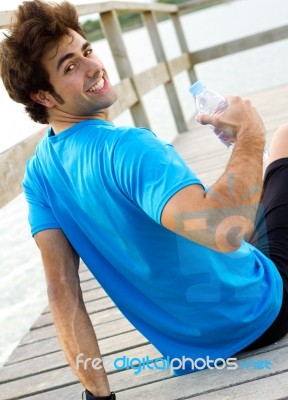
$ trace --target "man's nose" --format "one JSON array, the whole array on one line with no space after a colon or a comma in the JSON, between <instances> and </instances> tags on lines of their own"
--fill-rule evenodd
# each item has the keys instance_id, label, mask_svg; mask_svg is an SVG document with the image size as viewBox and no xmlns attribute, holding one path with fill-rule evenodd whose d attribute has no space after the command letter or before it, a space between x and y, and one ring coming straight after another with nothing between
<instances>
[{"instance_id":1,"label":"man's nose","mask_svg":"<svg viewBox=\"0 0 288 400\"><path fill-rule=\"evenodd\" d=\"M89 78L93 78L94 76L99 74L100 73L102 69L102 65L99 61L95 60L87 60L86 58L86 73Z\"/></svg>"}]
</instances>

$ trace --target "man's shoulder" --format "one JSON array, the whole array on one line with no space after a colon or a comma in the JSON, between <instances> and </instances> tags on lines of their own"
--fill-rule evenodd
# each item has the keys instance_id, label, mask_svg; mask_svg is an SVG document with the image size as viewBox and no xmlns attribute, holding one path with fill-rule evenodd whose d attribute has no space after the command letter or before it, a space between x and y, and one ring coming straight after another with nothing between
<instances>
[{"instance_id":1,"label":"man's shoulder","mask_svg":"<svg viewBox=\"0 0 288 400\"><path fill-rule=\"evenodd\" d=\"M124 126L118 126L114 128L120 133L118 134L123 134L127 133L133 135L137 135L141 136L142 135L146 135L156 137L155 133L151 130L149 128L143 127L128 126L122 125Z\"/></svg>"},{"instance_id":2,"label":"man's shoulder","mask_svg":"<svg viewBox=\"0 0 288 400\"><path fill-rule=\"evenodd\" d=\"M118 144L122 144L125 145L129 143L129 144L133 146L137 146L137 144L142 144L142 146L145 141L148 145L148 143L156 141L159 142L159 141L155 133L149 129L144 127L124 126L119 126L115 127L115 134L114 138Z\"/></svg>"},{"instance_id":3,"label":"man's shoulder","mask_svg":"<svg viewBox=\"0 0 288 400\"><path fill-rule=\"evenodd\" d=\"M44 152L47 145L47 136L46 136L40 140L35 149L35 151L33 155L27 159L25 167L25 171L24 180L28 180L26 179L31 176L35 176L39 170L40 169L39 156L40 155Z\"/></svg>"}]
</instances>

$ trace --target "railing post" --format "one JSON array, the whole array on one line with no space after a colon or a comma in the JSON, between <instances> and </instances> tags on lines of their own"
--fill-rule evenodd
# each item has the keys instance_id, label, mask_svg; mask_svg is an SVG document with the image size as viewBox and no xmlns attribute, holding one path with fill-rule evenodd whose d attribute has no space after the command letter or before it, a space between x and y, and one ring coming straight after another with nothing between
<instances>
[{"instance_id":1,"label":"railing post","mask_svg":"<svg viewBox=\"0 0 288 400\"><path fill-rule=\"evenodd\" d=\"M156 17L154 12L150 11L146 11L141 14L148 31L154 51L156 58L158 63L164 62L166 65L170 79L169 82L165 83L165 88L171 108L173 113L177 128L179 133L184 132L188 130L180 103L174 83L172 79L172 75L167 60L162 43L160 35L158 30Z\"/></svg>"},{"instance_id":2,"label":"railing post","mask_svg":"<svg viewBox=\"0 0 288 400\"><path fill-rule=\"evenodd\" d=\"M186 53L189 54L189 50L185 36L183 30L182 25L180 20L179 11L176 13L177 12L173 13L170 14L179 43L182 53ZM192 63L191 57L189 57L191 65L191 67L187 72L189 76L191 84L192 83L194 83L197 79L196 73L194 67Z\"/></svg>"},{"instance_id":3,"label":"railing post","mask_svg":"<svg viewBox=\"0 0 288 400\"><path fill-rule=\"evenodd\" d=\"M149 128L150 124L142 101L136 84L133 78L133 73L132 66L130 62L126 48L122 36L122 32L118 18L115 10L111 10L106 12L100 13L100 17L102 25L103 30L108 41L111 51L113 55L118 72L121 80L127 78L129 78L131 81L138 99L137 103L130 108L133 120L136 126L143 126Z\"/></svg>"}]
</instances>

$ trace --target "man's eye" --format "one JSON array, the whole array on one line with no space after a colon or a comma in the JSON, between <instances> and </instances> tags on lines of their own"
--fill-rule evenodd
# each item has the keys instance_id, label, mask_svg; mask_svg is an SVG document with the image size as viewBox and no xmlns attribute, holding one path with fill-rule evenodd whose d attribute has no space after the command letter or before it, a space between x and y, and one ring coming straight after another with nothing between
<instances>
[{"instance_id":1,"label":"man's eye","mask_svg":"<svg viewBox=\"0 0 288 400\"><path fill-rule=\"evenodd\" d=\"M93 49L87 49L84 54L85 56L89 56L93 51Z\"/></svg>"},{"instance_id":2,"label":"man's eye","mask_svg":"<svg viewBox=\"0 0 288 400\"><path fill-rule=\"evenodd\" d=\"M65 73L72 71L75 67L75 65L73 64L69 64L65 69Z\"/></svg>"}]
</instances>

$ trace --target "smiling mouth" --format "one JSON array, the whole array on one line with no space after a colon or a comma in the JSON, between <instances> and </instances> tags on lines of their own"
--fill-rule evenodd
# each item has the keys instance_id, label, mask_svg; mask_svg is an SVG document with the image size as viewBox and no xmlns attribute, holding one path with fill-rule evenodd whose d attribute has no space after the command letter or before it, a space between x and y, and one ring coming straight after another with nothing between
<instances>
[{"instance_id":1,"label":"smiling mouth","mask_svg":"<svg viewBox=\"0 0 288 400\"><path fill-rule=\"evenodd\" d=\"M102 90L105 84L105 82L104 78L101 78L96 84L87 90L87 92L96 92Z\"/></svg>"}]
</instances>

